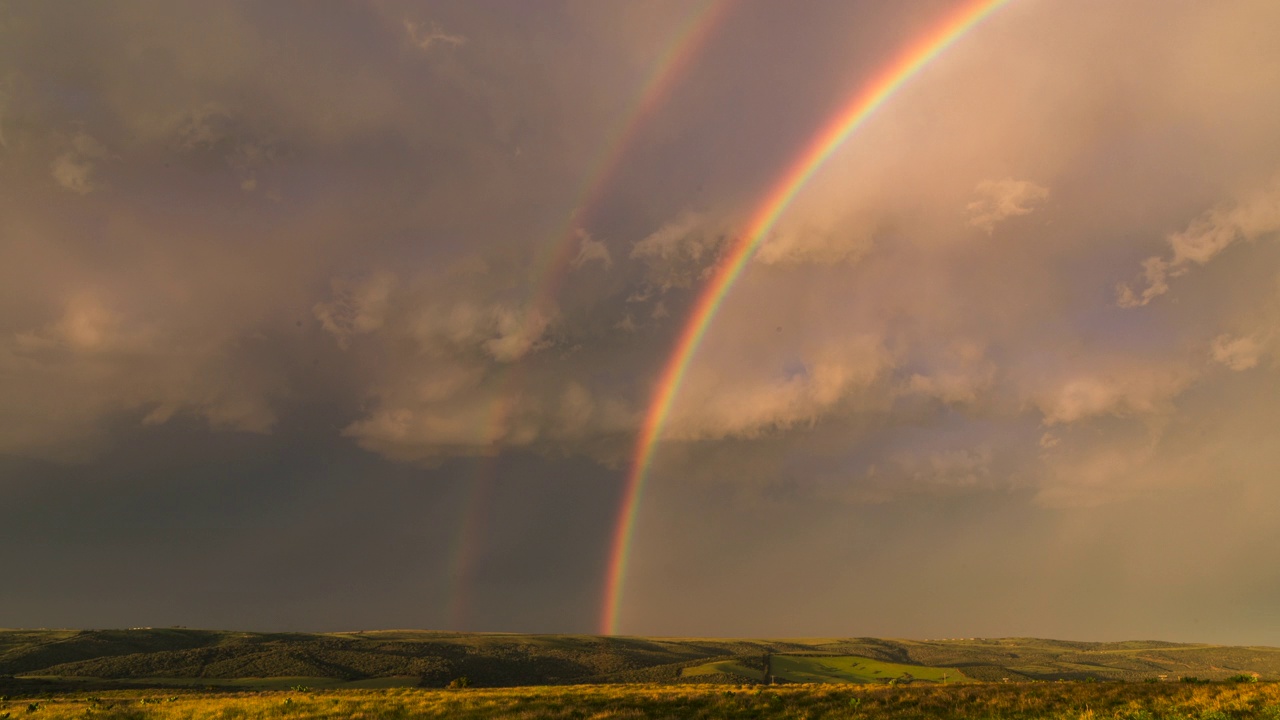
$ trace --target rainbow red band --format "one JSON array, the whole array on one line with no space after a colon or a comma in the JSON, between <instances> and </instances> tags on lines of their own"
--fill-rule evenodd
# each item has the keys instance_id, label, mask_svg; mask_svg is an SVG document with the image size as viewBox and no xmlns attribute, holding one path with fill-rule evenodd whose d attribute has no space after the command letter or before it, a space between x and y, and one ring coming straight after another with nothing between
<instances>
[{"instance_id":1,"label":"rainbow red band","mask_svg":"<svg viewBox=\"0 0 1280 720\"><path fill-rule=\"evenodd\" d=\"M655 449L689 365L725 297L767 235L800 190L833 153L851 135L900 87L953 43L1009 0L977 0L968 2L911 45L852 98L813 139L764 198L752 215L746 232L730 250L696 300L691 314L658 380L638 437L613 537L604 595L601 629L602 634L616 635L637 513Z\"/></svg>"}]
</instances>

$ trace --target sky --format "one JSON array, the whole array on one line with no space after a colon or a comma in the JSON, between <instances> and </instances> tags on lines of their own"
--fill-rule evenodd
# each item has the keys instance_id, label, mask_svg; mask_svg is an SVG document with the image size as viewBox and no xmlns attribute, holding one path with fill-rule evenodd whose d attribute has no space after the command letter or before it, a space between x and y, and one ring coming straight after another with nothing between
<instances>
[{"instance_id":1,"label":"sky","mask_svg":"<svg viewBox=\"0 0 1280 720\"><path fill-rule=\"evenodd\" d=\"M605 625L620 521L659 385L698 302L790 169L847 104L971 0L748 0L589 2L164 3L129 0L108 4L26 3L0 7L0 568L0 627L179 626L258 630L420 629L695 636L1049 637L1086 640L1142 639L1280 645L1280 442L1280 49L1274 0L1008 0L912 74L801 185L717 306L658 430L637 500L613 628Z\"/></svg>"}]
</instances>

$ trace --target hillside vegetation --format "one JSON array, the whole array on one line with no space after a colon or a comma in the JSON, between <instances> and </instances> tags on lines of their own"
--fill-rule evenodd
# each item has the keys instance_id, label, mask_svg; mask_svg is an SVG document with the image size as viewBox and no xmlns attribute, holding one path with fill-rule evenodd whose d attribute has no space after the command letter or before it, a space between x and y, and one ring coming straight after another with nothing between
<instances>
[{"instance_id":1,"label":"hillside vegetation","mask_svg":"<svg viewBox=\"0 0 1280 720\"><path fill-rule=\"evenodd\" d=\"M1280 679L1280 649L1147 642L1091 643L1031 639L897 640L867 638L767 640L446 633L417 631L386 631L320 634L227 632L173 628L165 629L54 631L0 631L0 688L43 683L89 688L125 684L156 686L357 687L416 685L439 688L464 676L474 686L548 685L574 683L759 683L769 674L776 682L932 683L978 681L1072 680L1219 679L1256 672L1264 679Z\"/></svg>"}]
</instances>

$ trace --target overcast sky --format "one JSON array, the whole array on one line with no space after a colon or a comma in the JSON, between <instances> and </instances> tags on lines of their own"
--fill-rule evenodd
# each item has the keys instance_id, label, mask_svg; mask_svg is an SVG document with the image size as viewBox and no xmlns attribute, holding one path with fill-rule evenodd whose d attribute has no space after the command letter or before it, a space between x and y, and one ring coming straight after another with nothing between
<instances>
[{"instance_id":1,"label":"overcast sky","mask_svg":"<svg viewBox=\"0 0 1280 720\"><path fill-rule=\"evenodd\" d=\"M0 626L346 630L382 628L595 632L625 476L655 383L708 276L790 164L854 93L963 3L950 1L390 2L20 3L0 5L0 568ZM676 397L639 511L619 627L626 633L658 635L1144 638L1280 646L1280 156L1280 5L1272 0L1012 0L918 73L838 150L797 196L727 296Z\"/></svg>"}]
</instances>

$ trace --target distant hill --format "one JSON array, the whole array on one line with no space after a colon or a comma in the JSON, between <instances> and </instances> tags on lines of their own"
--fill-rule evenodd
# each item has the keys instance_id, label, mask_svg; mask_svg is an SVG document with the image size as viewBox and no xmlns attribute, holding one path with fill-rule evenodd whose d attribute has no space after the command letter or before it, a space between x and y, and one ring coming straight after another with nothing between
<instances>
[{"instance_id":1,"label":"distant hill","mask_svg":"<svg viewBox=\"0 0 1280 720\"><path fill-rule=\"evenodd\" d=\"M1020 638L922 641L866 638L773 640L615 637L390 631L346 633L262 633L150 628L125 630L0 630L0 673L10 683L56 682L100 685L123 684L219 686L265 686L272 682L326 686L392 684L442 686L465 675L477 687L574 683L679 682L751 683L763 680L821 682L934 682L1064 680L1224 679L1235 675L1257 673L1265 679L1280 679L1280 649L1149 642L1090 643Z\"/></svg>"}]
</instances>

